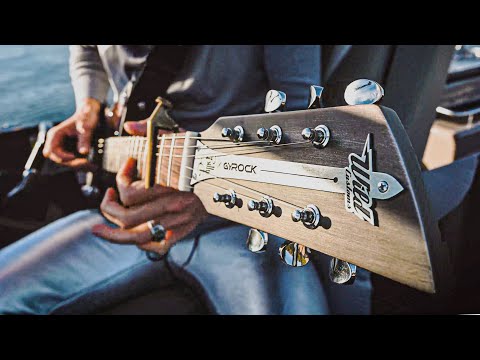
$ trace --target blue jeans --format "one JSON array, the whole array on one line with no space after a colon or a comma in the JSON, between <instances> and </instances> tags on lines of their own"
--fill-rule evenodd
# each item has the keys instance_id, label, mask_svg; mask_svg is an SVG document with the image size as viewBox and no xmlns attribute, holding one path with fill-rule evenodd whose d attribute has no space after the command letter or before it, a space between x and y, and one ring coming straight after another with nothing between
<instances>
[{"instance_id":1,"label":"blue jeans","mask_svg":"<svg viewBox=\"0 0 480 360\"><path fill-rule=\"evenodd\" d=\"M244 245L249 229L245 226L231 223L220 226L212 226L216 221L208 221L188 237L175 245L168 255L168 267L164 261L150 262L143 251L134 246L113 244L95 236L90 232L92 225L106 221L95 209L78 212L46 226L0 251L0 314L26 314L91 313L107 306L114 305L143 293L171 285L178 277L189 279L198 285L212 312L220 314L370 314L371 285L368 271L360 270L355 284L350 286L335 285L325 281L329 258L321 255L316 267L311 264L301 268L291 268L282 263L278 256L278 248L284 240L270 235L267 252L262 254L255 254L248 251Z\"/></svg>"}]
</instances>

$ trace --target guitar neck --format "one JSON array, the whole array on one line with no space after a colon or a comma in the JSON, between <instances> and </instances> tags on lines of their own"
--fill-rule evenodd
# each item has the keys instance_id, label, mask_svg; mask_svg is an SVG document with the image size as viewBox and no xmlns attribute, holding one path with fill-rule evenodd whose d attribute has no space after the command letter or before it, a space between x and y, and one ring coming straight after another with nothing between
<instances>
[{"instance_id":1,"label":"guitar neck","mask_svg":"<svg viewBox=\"0 0 480 360\"><path fill-rule=\"evenodd\" d=\"M128 158L135 158L137 161L137 171L138 177L143 179L145 173L144 169L146 162L146 153L147 137L132 136L130 137L111 137L103 140L98 152L103 155L102 168L106 171L113 173L117 173Z\"/></svg>"},{"instance_id":2,"label":"guitar neck","mask_svg":"<svg viewBox=\"0 0 480 360\"><path fill-rule=\"evenodd\" d=\"M165 134L156 138L155 141L150 141L145 137L136 136L118 137L112 137L105 139L98 144L98 152L103 155L102 168L106 171L113 173L117 173L128 158L133 158L137 160L137 174L138 178L147 181L146 176L151 173L154 178L154 183L184 191L191 191L190 180L194 159L196 139L199 133L190 132L185 133L173 134ZM149 151L155 161L149 161Z\"/></svg>"}]
</instances>

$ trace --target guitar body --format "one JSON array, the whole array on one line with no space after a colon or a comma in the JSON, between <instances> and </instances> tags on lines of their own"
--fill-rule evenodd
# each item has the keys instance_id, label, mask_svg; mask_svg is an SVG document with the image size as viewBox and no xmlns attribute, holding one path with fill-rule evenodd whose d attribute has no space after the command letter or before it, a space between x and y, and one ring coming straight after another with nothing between
<instances>
[{"instance_id":1,"label":"guitar body","mask_svg":"<svg viewBox=\"0 0 480 360\"><path fill-rule=\"evenodd\" d=\"M407 135L395 112L390 109L373 105L351 107L342 107L281 113L219 118L208 130L202 132L201 137L211 139L216 138L221 139L221 130L225 127L243 126L246 135L243 142L258 140L255 135L258 128L280 125L284 133L284 142L300 142L302 129L324 123L331 131L331 140L325 148L319 149L310 144L298 147L279 147L275 151L252 153L244 156L325 166L348 167L350 154L362 154L367 136L371 134L373 154L373 170L391 175L402 185L403 191L388 200L373 200L372 208L376 217L375 225L359 218L345 209L345 194L236 179L226 183L224 179L214 178L196 183L194 191L201 199L209 213L265 231L359 266L420 290L432 293L437 291L441 280L448 277L440 271L449 269L444 246L440 241L437 225L427 218L428 204L423 186L419 165ZM245 203L250 199L259 199L258 191L276 198L301 207L311 204L318 206L322 216L320 226L315 229L306 228L302 222L293 222L290 215L297 207L282 203L277 214L264 218L256 211L249 211ZM239 198L244 198L243 206L229 209L222 203L213 203L212 196L220 188L235 190ZM204 140L203 144L214 148L219 142ZM219 150L223 153L239 153L236 148ZM248 148L263 149L261 145ZM434 269L433 264L444 264Z\"/></svg>"}]
</instances>

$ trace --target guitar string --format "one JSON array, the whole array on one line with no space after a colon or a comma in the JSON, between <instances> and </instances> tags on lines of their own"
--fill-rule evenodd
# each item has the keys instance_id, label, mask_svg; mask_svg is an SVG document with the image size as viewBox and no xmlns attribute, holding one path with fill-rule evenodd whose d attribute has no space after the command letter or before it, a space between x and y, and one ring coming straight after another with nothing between
<instances>
[{"instance_id":1,"label":"guitar string","mask_svg":"<svg viewBox=\"0 0 480 360\"><path fill-rule=\"evenodd\" d=\"M220 141L227 142L230 144L224 145L207 147L210 149L223 149L243 147L247 147L254 146L258 144L266 144L266 146L272 146L287 145L285 144L272 144L271 142L264 140L259 140L237 143L238 144L233 143L229 140L223 140L215 138L189 137L181 136L175 136L175 139L199 139L207 141L217 140ZM129 142L133 138L141 139L140 141L146 142L146 138L138 136L133 136L129 137L112 137L108 139L113 139L118 142L119 141L125 141ZM206 145L202 144L200 145L196 145L182 146L184 145L176 146L172 146L175 148L201 148ZM166 140L172 139L167 137L163 136L161 137L157 137L157 140L161 140L163 138ZM157 145L156 148L160 148L160 145ZM120 147L124 149L124 146Z\"/></svg>"},{"instance_id":2,"label":"guitar string","mask_svg":"<svg viewBox=\"0 0 480 360\"><path fill-rule=\"evenodd\" d=\"M253 154L266 152L271 150L263 150L263 148L257 151L253 152L244 152L240 153L236 152L215 155L215 157L219 157L231 155L238 155ZM290 145L294 145L305 144L309 143L308 141L306 142L302 142L283 144L274 145L268 146L264 146L267 147L275 147L273 148L284 147ZM186 157L194 157L197 159L210 158L212 155L201 156L189 155L185 156ZM172 157L183 158L185 157L181 155L162 155L162 157L167 157L171 158ZM157 157L161 157L159 153L157 153ZM117 160L120 156L116 156ZM194 169L188 167L186 167L192 170ZM301 176L305 176L303 175L298 175ZM210 175L214 176L213 174ZM117 163L118 165L118 160Z\"/></svg>"},{"instance_id":3,"label":"guitar string","mask_svg":"<svg viewBox=\"0 0 480 360\"><path fill-rule=\"evenodd\" d=\"M283 144L266 145L259 148L258 151L244 152L233 152L221 154L211 154L203 156L197 156L196 154L190 155L171 155L172 157L183 158L188 157L192 157L198 159L208 158L213 156L218 157L233 155L244 155L261 153L271 151L262 149L268 148L274 150L270 148L279 148L289 146L302 145L306 145L311 143L308 141L301 141L299 142L295 142ZM129 149L123 148L123 151L119 151L115 152L115 158L118 158L130 153ZM161 156L164 157L170 157L169 153ZM161 157L159 152L155 154L157 157ZM212 148L205 147L206 150L211 150ZM176 147L179 148L184 148L182 147Z\"/></svg>"},{"instance_id":4,"label":"guitar string","mask_svg":"<svg viewBox=\"0 0 480 360\"><path fill-rule=\"evenodd\" d=\"M292 206L296 208L301 208L301 206L286 201L265 193L258 191L246 186L237 183L224 178L221 178L216 176L212 174L209 175L213 176L216 180L221 180L252 192L255 193L260 196L267 196L277 201L277 202L286 204ZM254 200L258 201L259 200L252 197L252 196L241 193L237 190L236 193L251 199ZM216 185L211 183L207 183L205 184L215 186L223 190L230 190L230 189ZM189 169L192 170L194 169L187 166L185 167ZM190 180L193 178L189 177L186 177L186 179ZM190 185L188 186L190 189L195 187Z\"/></svg>"},{"instance_id":5,"label":"guitar string","mask_svg":"<svg viewBox=\"0 0 480 360\"><path fill-rule=\"evenodd\" d=\"M202 139L210 141L219 141L230 142L232 141L228 139L216 138L208 138L196 136L176 136L175 138L183 139L187 138L192 139ZM144 139L148 139L144 136L133 135L131 136L114 136L106 138L108 139L114 139L119 141L131 138L136 137ZM167 136L157 136L157 140L159 140L163 137L168 138ZM173 135L174 133L170 133Z\"/></svg>"},{"instance_id":6,"label":"guitar string","mask_svg":"<svg viewBox=\"0 0 480 360\"><path fill-rule=\"evenodd\" d=\"M295 208L301 208L301 207L297 205L277 198L263 193L255 190L234 182L228 180L223 178L220 178L212 174L209 175L213 175L215 179L222 180L234 185L244 188L251 192L259 194L261 196L265 196L263 195L269 196L277 201L277 202L286 204L294 207ZM225 191L229 191L231 189L215 184L211 183L207 183L207 185L212 186ZM252 196L243 193L237 190L236 193L237 194L243 197L249 198L255 200ZM190 167L186 166L187 169L194 171L194 169ZM189 180L193 179L191 177L187 177L188 181ZM193 188L193 186L189 185L188 188ZM386 299L390 299L392 297L386 297Z\"/></svg>"},{"instance_id":7,"label":"guitar string","mask_svg":"<svg viewBox=\"0 0 480 360\"><path fill-rule=\"evenodd\" d=\"M227 142L231 144L231 140L216 138L209 138L190 136L192 137L180 136L174 138L179 139L193 139L197 140L214 141ZM115 136L109 137L104 140L115 141L129 141L129 139L134 138L134 137L143 139L143 141L147 141L147 138L144 136L139 136L133 135L135 136ZM157 140L161 140L162 137L163 137L167 140L170 138L166 136L160 136L161 137L157 137ZM262 141L264 140L260 140L258 141ZM239 143L237 144L241 144L243 143Z\"/></svg>"},{"instance_id":8,"label":"guitar string","mask_svg":"<svg viewBox=\"0 0 480 360\"><path fill-rule=\"evenodd\" d=\"M219 180L224 181L229 184L245 189L251 192L261 196L268 196L280 203L292 206L295 208L302 208L300 206L264 193L234 182L224 178L221 178L213 174L208 174ZM290 145L306 144L310 142L306 141L302 142L283 144L269 145L264 147L274 147ZM210 183L206 183L210 186L212 186L222 190L228 191L229 189L216 184ZM231 152L233 153L220 154L215 157L241 154L249 154L244 152L240 153ZM237 190L236 193L241 196L255 200L252 196L243 193ZM215 148L230 148L243 147L236 145L234 146L220 146ZM134 155L138 155L142 156L141 152L143 152L143 147L142 150L133 151ZM243 144L245 145L253 143L265 142L263 141L257 141L253 142L245 143ZM194 171L192 167L184 166L188 169ZM265 150L263 151L257 151L252 153L265 152L269 150ZM185 148L182 146L172 147L175 148ZM202 146L187 146L189 147L193 147L197 148ZM194 187L188 184L188 186L190 189ZM191 180L191 177L186 177L187 180ZM172 155L175 157L184 157L182 156ZM142 146L140 140L138 146ZM206 149L215 149L213 147ZM179 174L179 172L175 171L173 172ZM194 155L188 157L196 157ZM202 156L197 158L203 158ZM163 155L168 157L168 155Z\"/></svg>"},{"instance_id":9,"label":"guitar string","mask_svg":"<svg viewBox=\"0 0 480 360\"><path fill-rule=\"evenodd\" d=\"M284 200L280 199L268 194L264 193L261 192L248 187L229 180L228 179L219 177L213 174L208 174L214 177L215 179L222 180L230 184L231 184L235 185L257 194L261 196L268 196L278 201L278 202L293 206L297 208L301 208L301 207L297 205ZM190 167L186 166L184 166L188 169L194 171L194 169ZM192 179L190 178L186 177L188 178L186 179ZM253 198L249 196L249 197L253 199Z\"/></svg>"},{"instance_id":10,"label":"guitar string","mask_svg":"<svg viewBox=\"0 0 480 360\"><path fill-rule=\"evenodd\" d=\"M222 146L213 146L208 148L213 149L224 149L233 148L246 147L255 146L259 144L260 143L262 143L266 145L271 143L267 141L252 141L234 145L231 144ZM203 144L199 145L179 146L173 146L176 148L200 148L206 146ZM158 145L157 148L159 147Z\"/></svg>"},{"instance_id":11,"label":"guitar string","mask_svg":"<svg viewBox=\"0 0 480 360\"><path fill-rule=\"evenodd\" d=\"M221 180L226 182L240 187L257 194L261 196L269 196L275 199L279 202L293 206L299 208L299 206L295 204L285 201L264 193L258 191L248 187L217 176L213 174L209 174L216 179ZM259 153L266 152L270 150L263 150L265 147L270 148L275 148L303 144L307 144L311 142L307 141L303 141L299 142L283 144L268 145L259 149L259 151L247 153L243 152L240 153L236 152L229 153L216 155L216 157L226 156L231 155ZM162 157L179 157L183 158L185 156L179 155L162 155ZM211 157L211 155L203 157L200 156L195 158L201 159L207 157ZM192 167L184 166L188 169L194 171ZM189 157L196 157L194 155L186 156ZM187 177L187 181L192 179ZM176 175L180 172L175 171ZM157 158L159 155L157 152Z\"/></svg>"},{"instance_id":12,"label":"guitar string","mask_svg":"<svg viewBox=\"0 0 480 360\"><path fill-rule=\"evenodd\" d=\"M260 196L268 196L280 203L283 203L292 206L296 208L301 208L301 207L293 203L283 200L271 195L255 190L247 186L243 185L237 183L224 178L219 177L213 174L209 174L213 177L218 180L220 180L232 185L234 185L252 192ZM179 175L181 173L177 170L173 170L173 171L175 175ZM184 166L189 170L194 171L194 168L188 166ZM186 177L187 180L191 180L193 178L191 177ZM246 195L242 195L250 198L255 199L253 197ZM193 186L189 185L188 184L189 188L193 188ZM214 184L208 183L209 185L213 185ZM229 189L223 188L224 190L228 190Z\"/></svg>"},{"instance_id":13,"label":"guitar string","mask_svg":"<svg viewBox=\"0 0 480 360\"><path fill-rule=\"evenodd\" d=\"M235 144L228 141L229 145L224 145L208 147L211 149L223 149L254 146L261 143L266 144L271 144L270 142L263 140L255 140L257 141L252 141ZM174 146L174 148L196 148L206 146L202 144L203 145ZM127 142L130 142L129 138L134 138L132 137L124 137L124 139L117 138L113 137L112 139L117 139L117 142L127 140ZM146 138L141 137L139 138L144 139L140 141L146 143ZM175 137L175 139L185 139L185 137ZM164 137L165 140L171 140L171 138ZM120 144L120 148L124 148L123 144ZM195 139L195 137L190 137L187 139ZM156 145L156 149L160 147L160 145ZM203 140L210 141L210 140L204 138ZM163 138L158 138L159 141ZM114 146L117 144L111 144Z\"/></svg>"},{"instance_id":14,"label":"guitar string","mask_svg":"<svg viewBox=\"0 0 480 360\"><path fill-rule=\"evenodd\" d=\"M295 142L283 144L268 145L260 147L258 151L250 152L236 152L225 153L215 154L211 154L203 156L191 155L185 155L187 156L179 155L172 155L175 157L192 157L196 159L200 159L212 157L212 156L219 157L227 156L232 155L244 155L261 153L266 152L273 150L274 149L268 150L264 150L262 149L269 148L279 148L289 146L302 145L300 144L306 145L311 143L308 141L302 141L300 142ZM212 149L207 147L204 149L207 150ZM159 156L159 153L156 153L157 157ZM162 155L165 156L167 155Z\"/></svg>"},{"instance_id":15,"label":"guitar string","mask_svg":"<svg viewBox=\"0 0 480 360\"><path fill-rule=\"evenodd\" d=\"M206 183L207 185L215 187L225 191L227 191L231 190L231 189L212 183ZM236 194L247 198L255 200L252 196L245 194L237 190L238 191L235 191ZM189 186L189 188L193 188L193 186ZM222 180L224 179L219 179ZM279 202L281 201L280 199Z\"/></svg>"}]
</instances>

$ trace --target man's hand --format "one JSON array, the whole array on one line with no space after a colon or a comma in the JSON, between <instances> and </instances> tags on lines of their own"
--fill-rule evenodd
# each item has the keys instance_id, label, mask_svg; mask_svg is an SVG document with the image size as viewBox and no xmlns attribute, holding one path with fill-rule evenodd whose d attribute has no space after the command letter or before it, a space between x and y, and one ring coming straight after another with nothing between
<instances>
[{"instance_id":1,"label":"man's hand","mask_svg":"<svg viewBox=\"0 0 480 360\"><path fill-rule=\"evenodd\" d=\"M156 185L146 190L144 181L135 181L136 173L136 163L135 159L129 159L118 173L116 178L118 193L112 188L108 189L101 204L100 208L104 216L120 228L112 228L106 225L96 225L91 229L94 234L115 243L126 244L134 244L143 250L157 252L163 256L173 244L187 235L209 215L198 197L192 193L178 191L172 188ZM131 135L146 136L147 120L135 122L125 122L124 129ZM153 219L156 224L160 224L167 230L165 238L162 242L153 242L151 233L146 222Z\"/></svg>"},{"instance_id":2,"label":"man's hand","mask_svg":"<svg viewBox=\"0 0 480 360\"><path fill-rule=\"evenodd\" d=\"M108 189L100 207L102 214L120 228L113 228L103 224L95 225L91 231L98 236L118 244L133 244L146 251L153 251L161 255L165 254L174 243L188 235L199 224L207 217L207 213L199 198L193 193L178 191L172 188L157 185L145 190L143 181L135 181L136 169L136 160L130 158L118 173L116 178L118 193L112 188ZM160 242L153 242L151 233L147 224L148 220L154 220L156 224L160 224L167 230L165 239Z\"/></svg>"},{"instance_id":3,"label":"man's hand","mask_svg":"<svg viewBox=\"0 0 480 360\"><path fill-rule=\"evenodd\" d=\"M68 136L77 138L77 149L80 154L87 155L90 149L90 145L92 134L98 123L101 104L95 99L90 98L85 100L84 105L80 108L68 119L62 122L48 131L44 148L43 155L55 162L60 164L76 168L86 167L88 163L87 159L81 158L76 158L74 154L65 150L65 140Z\"/></svg>"}]
</instances>

